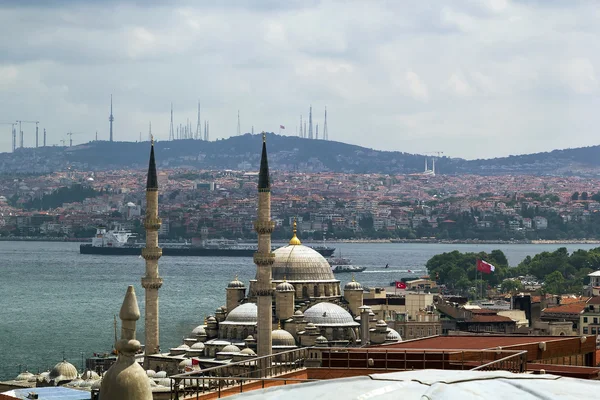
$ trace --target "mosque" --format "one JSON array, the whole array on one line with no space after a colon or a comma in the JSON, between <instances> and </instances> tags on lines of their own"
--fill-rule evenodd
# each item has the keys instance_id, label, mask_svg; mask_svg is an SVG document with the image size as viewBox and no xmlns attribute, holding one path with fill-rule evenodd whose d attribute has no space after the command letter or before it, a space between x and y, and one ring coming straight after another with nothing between
<instances>
[{"instance_id":1,"label":"mosque","mask_svg":"<svg viewBox=\"0 0 600 400\"><path fill-rule=\"evenodd\" d=\"M294 223L294 233L288 245L271 251L271 236L274 226L271 216L271 188L265 135L263 134L262 150L258 180L258 217L254 225L258 236L258 252L253 256L257 268L256 277L247 285L236 277L225 288L225 305L220 307L200 325L194 328L181 345L166 352L155 351L158 347L158 289L163 280L158 276L158 259L160 255L157 237L154 233L160 226L158 215L156 168L152 149L148 175L146 223L147 235L146 251L142 254L147 264L143 285L146 291L146 324L145 369L152 371L165 371L170 374L192 369L212 367L257 356L269 355L297 348L319 345L341 347L400 342L401 336L383 321L377 321L373 312L367 307L363 307L363 286L353 279L341 289L339 280L334 276L327 260L315 250L302 244L296 234L296 223ZM361 329L361 314L364 321Z\"/></svg>"}]
</instances>

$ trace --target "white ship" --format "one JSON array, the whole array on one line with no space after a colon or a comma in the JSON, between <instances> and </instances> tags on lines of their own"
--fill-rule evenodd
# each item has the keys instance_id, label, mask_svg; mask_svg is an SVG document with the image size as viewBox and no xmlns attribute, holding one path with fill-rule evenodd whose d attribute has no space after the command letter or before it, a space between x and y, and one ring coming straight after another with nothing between
<instances>
[{"instance_id":1,"label":"white ship","mask_svg":"<svg viewBox=\"0 0 600 400\"><path fill-rule=\"evenodd\" d=\"M112 230L108 230L104 227L97 228L95 236L92 239L92 247L123 247L129 244L129 239L136 236L136 234L130 231L119 228Z\"/></svg>"}]
</instances>

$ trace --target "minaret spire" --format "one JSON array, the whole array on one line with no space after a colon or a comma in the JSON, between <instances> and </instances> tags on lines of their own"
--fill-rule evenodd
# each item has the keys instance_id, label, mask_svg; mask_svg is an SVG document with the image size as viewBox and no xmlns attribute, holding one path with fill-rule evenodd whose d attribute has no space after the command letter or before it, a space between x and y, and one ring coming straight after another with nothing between
<instances>
[{"instance_id":1,"label":"minaret spire","mask_svg":"<svg viewBox=\"0 0 600 400\"><path fill-rule=\"evenodd\" d=\"M146 211L144 223L146 231L146 247L142 249L142 256L145 260L146 266L146 274L142 279L142 286L145 290L145 356L158 353L160 349L159 344L159 314L158 289L162 286L163 280L159 275L158 268L158 261L162 254L162 249L158 247L158 231L161 225L161 220L158 216L158 184L154 151L154 141L151 137L151 146L146 189ZM145 366L149 357L145 357Z\"/></svg>"},{"instance_id":2,"label":"minaret spire","mask_svg":"<svg viewBox=\"0 0 600 400\"><path fill-rule=\"evenodd\" d=\"M254 224L255 230L258 235L258 249L254 256L254 262L257 267L257 276L256 290L258 314L258 322L257 326L258 330L257 344L258 356L266 356L272 354L272 297L273 293L271 284L272 276L271 268L274 261L274 255L271 251L271 235L274 229L274 223L271 219L271 195L270 191L271 185L269 173L266 144L266 135L263 131L262 136L263 142L259 173L258 188L258 217ZM264 365L260 365L260 369L267 371L270 362L263 358Z\"/></svg>"}]
</instances>

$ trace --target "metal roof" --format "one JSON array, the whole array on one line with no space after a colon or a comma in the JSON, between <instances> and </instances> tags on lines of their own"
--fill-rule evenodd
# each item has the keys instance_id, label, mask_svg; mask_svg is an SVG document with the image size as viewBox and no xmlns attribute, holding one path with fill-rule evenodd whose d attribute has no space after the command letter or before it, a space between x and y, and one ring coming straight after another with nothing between
<instances>
[{"instance_id":1,"label":"metal roof","mask_svg":"<svg viewBox=\"0 0 600 400\"><path fill-rule=\"evenodd\" d=\"M38 394L38 400L89 400L91 397L91 392L79 390L58 386L59 387L45 387L35 388L17 389L3 393L3 394L14 397L18 399L27 399L27 397L30 393L34 393Z\"/></svg>"}]
</instances>

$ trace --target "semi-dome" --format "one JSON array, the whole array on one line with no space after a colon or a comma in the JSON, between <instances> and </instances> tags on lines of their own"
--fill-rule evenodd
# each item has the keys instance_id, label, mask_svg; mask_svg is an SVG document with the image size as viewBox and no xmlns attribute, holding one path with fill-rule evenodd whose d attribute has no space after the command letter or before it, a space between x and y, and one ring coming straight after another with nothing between
<instances>
[{"instance_id":1,"label":"semi-dome","mask_svg":"<svg viewBox=\"0 0 600 400\"><path fill-rule=\"evenodd\" d=\"M329 264L323 256L312 248L302 245L289 245L277 249L273 252L276 257L272 266L272 280L277 281L281 281L285 278L290 281L336 281Z\"/></svg>"},{"instance_id":2,"label":"semi-dome","mask_svg":"<svg viewBox=\"0 0 600 400\"><path fill-rule=\"evenodd\" d=\"M237 275L236 275L233 281L232 281L228 284L228 288L233 289L240 289L245 288L245 286L243 282L239 280Z\"/></svg>"},{"instance_id":3,"label":"semi-dome","mask_svg":"<svg viewBox=\"0 0 600 400\"><path fill-rule=\"evenodd\" d=\"M55 365L53 369L49 372L48 378L57 382L76 379L78 375L77 369L70 363L64 360L59 363Z\"/></svg>"},{"instance_id":4,"label":"semi-dome","mask_svg":"<svg viewBox=\"0 0 600 400\"><path fill-rule=\"evenodd\" d=\"M283 281L276 286L276 291L279 292L295 292L295 289L293 285L286 281Z\"/></svg>"},{"instance_id":5,"label":"semi-dome","mask_svg":"<svg viewBox=\"0 0 600 400\"><path fill-rule=\"evenodd\" d=\"M296 342L292 334L285 330L281 329L278 329L272 332L272 346L296 346Z\"/></svg>"},{"instance_id":6,"label":"semi-dome","mask_svg":"<svg viewBox=\"0 0 600 400\"><path fill-rule=\"evenodd\" d=\"M230 325L255 325L257 322L257 308L256 304L252 303L246 303L237 307L230 312L229 313L226 318L221 324Z\"/></svg>"},{"instance_id":7,"label":"semi-dome","mask_svg":"<svg viewBox=\"0 0 600 400\"><path fill-rule=\"evenodd\" d=\"M321 302L307 309L304 314L305 320L317 326L358 326L359 324L355 322L350 313L339 306L335 304L326 302Z\"/></svg>"}]
</instances>

